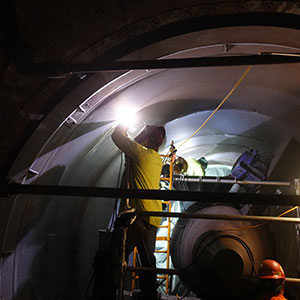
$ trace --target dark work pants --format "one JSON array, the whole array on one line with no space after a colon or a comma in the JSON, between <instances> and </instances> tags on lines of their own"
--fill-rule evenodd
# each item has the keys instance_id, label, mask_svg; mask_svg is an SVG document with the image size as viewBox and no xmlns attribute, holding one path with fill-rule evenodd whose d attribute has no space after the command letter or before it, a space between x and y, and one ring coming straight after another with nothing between
<instances>
[{"instance_id":1,"label":"dark work pants","mask_svg":"<svg viewBox=\"0 0 300 300\"><path fill-rule=\"evenodd\" d=\"M151 225L139 218L138 218L128 227L126 245L126 260L128 261L129 254L133 251L134 247L137 246L138 251L141 261L143 267L147 267L156 268L156 260L154 254L157 228ZM121 253L122 243L122 228L116 228L113 234L113 239L109 258L110 262L109 264L111 268L110 270L106 270L107 276L107 288L106 290L109 294L105 296L110 300L115 299L115 295L119 280L122 252ZM141 291L141 293L145 299L155 299L157 293L156 274L139 274L139 280Z\"/></svg>"},{"instance_id":2,"label":"dark work pants","mask_svg":"<svg viewBox=\"0 0 300 300\"><path fill-rule=\"evenodd\" d=\"M141 219L137 218L133 224L129 226L128 230L126 246L126 253L127 261L129 255L133 250L136 245L138 250L141 261L143 267L156 268L156 261L154 253L155 249L155 244L156 238L157 228L144 221ZM139 281L141 289L141 293L151 298L157 295L157 291L156 290L157 286L156 281L156 274L139 274Z\"/></svg>"}]
</instances>

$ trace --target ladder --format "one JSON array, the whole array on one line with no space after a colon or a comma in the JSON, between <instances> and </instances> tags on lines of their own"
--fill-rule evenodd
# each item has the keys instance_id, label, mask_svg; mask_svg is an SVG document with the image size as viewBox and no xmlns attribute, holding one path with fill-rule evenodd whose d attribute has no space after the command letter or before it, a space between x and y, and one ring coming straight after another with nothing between
<instances>
[{"instance_id":1,"label":"ladder","mask_svg":"<svg viewBox=\"0 0 300 300\"><path fill-rule=\"evenodd\" d=\"M159 228L166 228L167 230L167 235L165 236L158 236L156 237L156 241L166 241L167 245L165 250L155 250L155 253L165 253L166 255L166 268L169 269L170 265L170 245L171 237L170 239L171 233L171 219L169 216L167 219L167 225L160 225ZM161 155L161 157L165 159L168 158L170 161L169 173L169 177L161 177L160 180L163 181L168 181L169 183L169 190L173 189L172 188L173 180L173 172L174 164L176 156L176 152L171 151L171 155ZM165 287L165 293L168 294L169 290L169 277L168 273L163 275L158 275L157 278L161 279L165 279L166 284ZM138 279L138 275L136 273L132 273L131 286L131 291L133 291L135 287L135 280ZM133 267L137 266L136 265L137 253L138 253L137 248L136 246L133 251ZM168 212L171 212L171 202L169 201L162 201L162 204L165 204L167 206ZM171 144L171 146L170 150L173 149Z\"/></svg>"},{"instance_id":2,"label":"ladder","mask_svg":"<svg viewBox=\"0 0 300 300\"><path fill-rule=\"evenodd\" d=\"M167 219L167 225L160 225L159 228L167 228L167 235L165 236L157 236L156 239L158 241L166 241L167 247L166 245L166 250L156 250L155 253L165 253L166 255L166 268L169 269L170 265L170 252L171 230L171 219L169 216ZM163 181L168 181L169 183L169 190L173 189L172 188L173 182L173 170L175 159L175 154L171 153L170 159L169 176L170 177L161 177L160 180ZM165 274L163 275L158 275L157 278L161 279L165 279L165 293L168 294L169 290L169 274ZM171 203L172 202L168 201L161 202L167 206L167 211L171 213ZM168 157L168 155L161 155L163 156Z\"/></svg>"}]
</instances>

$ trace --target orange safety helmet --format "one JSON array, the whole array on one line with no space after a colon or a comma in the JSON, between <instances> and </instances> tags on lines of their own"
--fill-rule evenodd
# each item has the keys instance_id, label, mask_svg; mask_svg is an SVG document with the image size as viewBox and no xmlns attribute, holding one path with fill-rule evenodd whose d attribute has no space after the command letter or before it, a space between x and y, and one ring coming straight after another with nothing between
<instances>
[{"instance_id":1,"label":"orange safety helmet","mask_svg":"<svg viewBox=\"0 0 300 300\"><path fill-rule=\"evenodd\" d=\"M284 271L282 267L279 263L275 261L270 259L265 259L261 264L260 269L258 273L258 277L262 279L281 279L285 280L285 275Z\"/></svg>"}]
</instances>

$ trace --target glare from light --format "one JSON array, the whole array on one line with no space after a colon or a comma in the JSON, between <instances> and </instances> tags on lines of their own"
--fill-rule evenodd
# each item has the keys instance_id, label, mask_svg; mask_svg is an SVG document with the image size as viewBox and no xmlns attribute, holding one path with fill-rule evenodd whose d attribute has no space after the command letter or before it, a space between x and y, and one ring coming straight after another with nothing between
<instances>
[{"instance_id":1,"label":"glare from light","mask_svg":"<svg viewBox=\"0 0 300 300\"><path fill-rule=\"evenodd\" d=\"M138 121L137 112L136 108L133 107L128 105L119 105L117 109L116 110L116 120L121 124L127 127L131 131L135 129L135 125L136 125Z\"/></svg>"}]
</instances>

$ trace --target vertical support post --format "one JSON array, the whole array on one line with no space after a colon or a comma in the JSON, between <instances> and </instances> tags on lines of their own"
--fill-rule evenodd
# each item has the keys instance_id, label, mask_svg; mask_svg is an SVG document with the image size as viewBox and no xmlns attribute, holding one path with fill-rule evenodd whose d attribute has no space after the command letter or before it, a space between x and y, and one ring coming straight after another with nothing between
<instances>
[{"instance_id":1,"label":"vertical support post","mask_svg":"<svg viewBox=\"0 0 300 300\"><path fill-rule=\"evenodd\" d=\"M300 246L300 228L299 224L297 224L295 225L296 233L296 241L298 257L297 258L297 272L299 276L300 270L300 260L299 256ZM294 178L295 190L296 195L300 195L300 180L299 178L296 178L295 180ZM297 207L296 212L296 216L298 219L300 215L299 211L299 207ZM300 287L298 287L298 293L300 297Z\"/></svg>"},{"instance_id":2,"label":"vertical support post","mask_svg":"<svg viewBox=\"0 0 300 300\"><path fill-rule=\"evenodd\" d=\"M135 280L137 277L137 275L134 271L132 274L131 287L131 291L133 291L135 287ZM133 261L132 266L135 267L136 267L137 251L137 247L135 247L133 251Z\"/></svg>"},{"instance_id":3,"label":"vertical support post","mask_svg":"<svg viewBox=\"0 0 300 300\"><path fill-rule=\"evenodd\" d=\"M174 165L176 157L176 149L174 145L174 142L172 141L170 149L172 151L170 155L170 163L169 174L170 172L169 179L169 190L172 190L173 182ZM168 270L170 266L170 245L171 225L171 219L172 218L168 217L168 223L167 228L168 232L167 237L167 253L166 266ZM169 292L169 276L170 275L166 274L166 294L170 293ZM172 202L168 201L168 211L171 212L171 203Z\"/></svg>"},{"instance_id":4,"label":"vertical support post","mask_svg":"<svg viewBox=\"0 0 300 300\"><path fill-rule=\"evenodd\" d=\"M118 295L118 300L124 300L123 289L124 291L124 276L126 272L127 263L126 262L126 246L127 232L128 228L127 227L123 227L122 230L122 247L121 268L119 284Z\"/></svg>"},{"instance_id":5,"label":"vertical support post","mask_svg":"<svg viewBox=\"0 0 300 300\"><path fill-rule=\"evenodd\" d=\"M295 178L297 179L294 179L295 189L296 195L300 195L300 179L299 178Z\"/></svg>"}]
</instances>

